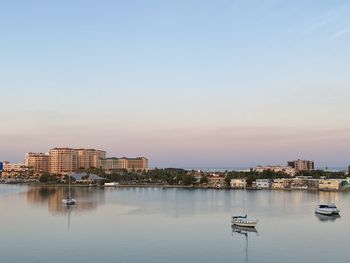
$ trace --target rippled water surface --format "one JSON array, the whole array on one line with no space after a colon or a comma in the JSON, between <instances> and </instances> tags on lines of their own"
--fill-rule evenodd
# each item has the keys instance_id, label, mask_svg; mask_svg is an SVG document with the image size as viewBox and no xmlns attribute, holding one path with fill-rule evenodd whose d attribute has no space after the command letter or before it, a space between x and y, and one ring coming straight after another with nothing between
<instances>
[{"instance_id":1,"label":"rippled water surface","mask_svg":"<svg viewBox=\"0 0 350 263\"><path fill-rule=\"evenodd\" d=\"M288 262L349 262L348 251L350 236L350 193L294 191L197 190L149 188L109 188L103 189L92 187L72 188L73 196L79 201L76 206L68 208L61 204L61 200L68 193L65 187L55 188L8 185L0 185L0 262ZM230 215L242 214L246 213L253 219L258 218L257 232L248 232L243 229L232 229L230 225ZM341 208L341 217L323 217L314 215L314 206L320 202L334 202Z\"/></svg>"}]
</instances>

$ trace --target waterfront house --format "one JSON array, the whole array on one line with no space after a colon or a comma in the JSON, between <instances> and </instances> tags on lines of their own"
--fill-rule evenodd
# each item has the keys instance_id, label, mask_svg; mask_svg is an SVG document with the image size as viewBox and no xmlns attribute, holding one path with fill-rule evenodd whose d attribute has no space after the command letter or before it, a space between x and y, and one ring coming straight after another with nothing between
<instances>
[{"instance_id":1,"label":"waterfront house","mask_svg":"<svg viewBox=\"0 0 350 263\"><path fill-rule=\"evenodd\" d=\"M284 178L279 178L277 179L273 179L272 186L273 189L283 189L290 188L292 183L292 179Z\"/></svg>"},{"instance_id":2,"label":"waterfront house","mask_svg":"<svg viewBox=\"0 0 350 263\"><path fill-rule=\"evenodd\" d=\"M211 174L208 178L208 185L212 187L219 188L221 188L225 186L225 177L222 175L215 174Z\"/></svg>"},{"instance_id":3,"label":"waterfront house","mask_svg":"<svg viewBox=\"0 0 350 263\"><path fill-rule=\"evenodd\" d=\"M341 182L345 180L339 179L320 179L319 182L319 190L339 190L341 187Z\"/></svg>"},{"instance_id":4,"label":"waterfront house","mask_svg":"<svg viewBox=\"0 0 350 263\"><path fill-rule=\"evenodd\" d=\"M238 179L231 179L230 184L231 187L234 188L245 188L247 186L247 182L245 178L240 178Z\"/></svg>"},{"instance_id":5,"label":"waterfront house","mask_svg":"<svg viewBox=\"0 0 350 263\"><path fill-rule=\"evenodd\" d=\"M252 184L253 188L262 189L269 189L271 187L271 183L272 183L271 179L256 179Z\"/></svg>"}]
</instances>

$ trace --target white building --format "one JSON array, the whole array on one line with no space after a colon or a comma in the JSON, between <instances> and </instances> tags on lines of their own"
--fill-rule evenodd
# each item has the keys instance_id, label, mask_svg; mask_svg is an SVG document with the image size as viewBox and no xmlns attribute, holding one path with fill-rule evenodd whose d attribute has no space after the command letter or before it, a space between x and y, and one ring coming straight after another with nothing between
<instances>
[{"instance_id":1,"label":"white building","mask_svg":"<svg viewBox=\"0 0 350 263\"><path fill-rule=\"evenodd\" d=\"M234 188L245 188L247 185L246 179L244 178L240 178L238 179L231 179L230 184L231 187Z\"/></svg>"},{"instance_id":2,"label":"white building","mask_svg":"<svg viewBox=\"0 0 350 263\"><path fill-rule=\"evenodd\" d=\"M264 166L258 165L255 169L255 171L260 173L266 171L281 172L286 174L290 176L295 176L296 172L296 169L292 167L286 166L274 165L270 165Z\"/></svg>"},{"instance_id":3,"label":"white building","mask_svg":"<svg viewBox=\"0 0 350 263\"><path fill-rule=\"evenodd\" d=\"M256 179L253 183L253 187L260 189L269 189L271 187L272 181L269 179Z\"/></svg>"}]
</instances>

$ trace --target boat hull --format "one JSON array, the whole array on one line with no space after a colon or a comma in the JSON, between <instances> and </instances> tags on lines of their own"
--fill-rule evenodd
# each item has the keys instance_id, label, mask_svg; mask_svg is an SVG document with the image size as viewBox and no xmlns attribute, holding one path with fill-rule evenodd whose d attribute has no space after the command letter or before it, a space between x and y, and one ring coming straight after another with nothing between
<instances>
[{"instance_id":1,"label":"boat hull","mask_svg":"<svg viewBox=\"0 0 350 263\"><path fill-rule=\"evenodd\" d=\"M233 218L232 220L232 224L233 226L246 227L253 228L257 225L258 221L259 220L250 220L242 218Z\"/></svg>"},{"instance_id":2,"label":"boat hull","mask_svg":"<svg viewBox=\"0 0 350 263\"><path fill-rule=\"evenodd\" d=\"M62 202L63 204L68 205L74 205L78 202L74 199L72 198L68 199L63 199Z\"/></svg>"},{"instance_id":3,"label":"boat hull","mask_svg":"<svg viewBox=\"0 0 350 263\"><path fill-rule=\"evenodd\" d=\"M337 215L341 212L340 211L336 206L336 205L331 203L329 204L322 204L318 205L315 209L315 213L323 215Z\"/></svg>"},{"instance_id":4,"label":"boat hull","mask_svg":"<svg viewBox=\"0 0 350 263\"><path fill-rule=\"evenodd\" d=\"M315 212L315 213L323 215L339 215L339 210L333 210L317 209L316 207Z\"/></svg>"}]
</instances>

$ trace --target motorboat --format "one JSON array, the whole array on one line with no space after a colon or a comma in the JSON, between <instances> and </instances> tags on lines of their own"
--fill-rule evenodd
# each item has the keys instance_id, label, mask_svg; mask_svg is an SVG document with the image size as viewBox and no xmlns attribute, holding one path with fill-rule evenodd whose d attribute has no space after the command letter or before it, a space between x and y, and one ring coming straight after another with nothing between
<instances>
[{"instance_id":1,"label":"motorboat","mask_svg":"<svg viewBox=\"0 0 350 263\"><path fill-rule=\"evenodd\" d=\"M337 215L341 212L340 211L335 204L331 203L327 204L322 204L318 205L315 209L315 213L325 215Z\"/></svg>"},{"instance_id":2,"label":"motorboat","mask_svg":"<svg viewBox=\"0 0 350 263\"><path fill-rule=\"evenodd\" d=\"M258 221L259 220L251 220L247 218L247 215L243 216L232 216L232 218L231 222L233 226L248 227L253 228L257 225Z\"/></svg>"}]
</instances>

